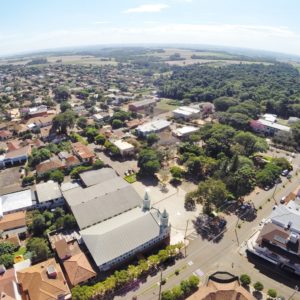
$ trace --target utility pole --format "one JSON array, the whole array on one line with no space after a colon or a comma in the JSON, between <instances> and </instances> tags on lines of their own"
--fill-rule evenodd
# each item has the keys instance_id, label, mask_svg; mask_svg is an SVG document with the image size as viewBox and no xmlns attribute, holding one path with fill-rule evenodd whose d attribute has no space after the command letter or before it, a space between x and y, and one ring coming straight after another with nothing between
<instances>
[{"instance_id":1,"label":"utility pole","mask_svg":"<svg viewBox=\"0 0 300 300\"><path fill-rule=\"evenodd\" d=\"M161 300L161 296L162 282L162 268L160 268L160 277L159 292L159 296L158 300Z\"/></svg>"},{"instance_id":2,"label":"utility pole","mask_svg":"<svg viewBox=\"0 0 300 300\"><path fill-rule=\"evenodd\" d=\"M187 249L186 242L186 238L188 226L189 220L188 218L185 231L184 240L184 245L185 255L184 255L186 258L186 247Z\"/></svg>"}]
</instances>

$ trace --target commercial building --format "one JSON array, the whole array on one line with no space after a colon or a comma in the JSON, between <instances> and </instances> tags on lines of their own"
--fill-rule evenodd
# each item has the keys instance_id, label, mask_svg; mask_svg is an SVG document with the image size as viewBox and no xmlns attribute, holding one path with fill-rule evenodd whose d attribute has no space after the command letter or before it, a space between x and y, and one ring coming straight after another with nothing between
<instances>
[{"instance_id":1,"label":"commercial building","mask_svg":"<svg viewBox=\"0 0 300 300\"><path fill-rule=\"evenodd\" d=\"M108 180L115 178L117 178L117 175L113 168L103 168L98 170L93 170L85 172L84 172L79 175L81 180L85 187L89 187L98 184L103 183Z\"/></svg>"},{"instance_id":2,"label":"commercial building","mask_svg":"<svg viewBox=\"0 0 300 300\"><path fill-rule=\"evenodd\" d=\"M139 136L146 136L151 133L157 133L169 127L171 123L169 121L163 120L154 120L156 121L149 122L141 125L136 128L136 131Z\"/></svg>"},{"instance_id":3,"label":"commercial building","mask_svg":"<svg viewBox=\"0 0 300 300\"><path fill-rule=\"evenodd\" d=\"M174 118L180 118L186 120L195 119L193 118L198 118L200 115L200 110L201 109L187 106L181 106L173 111L173 114Z\"/></svg>"},{"instance_id":4,"label":"commercial building","mask_svg":"<svg viewBox=\"0 0 300 300\"><path fill-rule=\"evenodd\" d=\"M149 99L142 100L134 102L133 102L129 104L128 109L131 111L137 112L138 111L143 110L152 106L154 107L155 106L157 101L156 98L151 98Z\"/></svg>"},{"instance_id":5,"label":"commercial building","mask_svg":"<svg viewBox=\"0 0 300 300\"><path fill-rule=\"evenodd\" d=\"M38 206L42 208L53 208L64 205L64 200L59 186L57 182L52 181L48 181L46 182L37 184L36 187L36 191L38 203Z\"/></svg>"},{"instance_id":6,"label":"commercial building","mask_svg":"<svg viewBox=\"0 0 300 300\"><path fill-rule=\"evenodd\" d=\"M265 134L266 135L271 135L271 136L277 133L278 132L288 132L290 131L290 127L277 123L276 122L276 118L272 115L267 114L267 117L265 118L261 118L257 120L252 120L250 123L251 128L256 132Z\"/></svg>"}]
</instances>

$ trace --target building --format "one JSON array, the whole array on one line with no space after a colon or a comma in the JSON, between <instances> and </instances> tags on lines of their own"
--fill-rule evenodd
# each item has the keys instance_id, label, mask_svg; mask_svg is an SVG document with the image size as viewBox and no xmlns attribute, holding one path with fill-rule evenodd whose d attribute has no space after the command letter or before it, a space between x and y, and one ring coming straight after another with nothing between
<instances>
[{"instance_id":1,"label":"building","mask_svg":"<svg viewBox=\"0 0 300 300\"><path fill-rule=\"evenodd\" d=\"M64 168L64 164L61 161L57 159L52 159L42 162L36 166L37 177L38 176L42 176L47 173L51 171L59 169L63 169Z\"/></svg>"},{"instance_id":2,"label":"building","mask_svg":"<svg viewBox=\"0 0 300 300\"><path fill-rule=\"evenodd\" d=\"M135 112L143 110L152 106L153 108L156 104L157 100L154 98L149 98L151 99L147 99L134 102L130 103L128 107L129 110Z\"/></svg>"},{"instance_id":3,"label":"building","mask_svg":"<svg viewBox=\"0 0 300 300\"><path fill-rule=\"evenodd\" d=\"M12 137L12 132L11 132L7 130L0 130L0 141L6 140Z\"/></svg>"},{"instance_id":4,"label":"building","mask_svg":"<svg viewBox=\"0 0 300 300\"><path fill-rule=\"evenodd\" d=\"M247 241L247 247L248 251L260 257L282 269L300 275L300 211L299 213L300 203L298 199L294 201L290 201L285 205L280 205L273 210L268 220L264 224L262 228L251 238Z\"/></svg>"},{"instance_id":5,"label":"building","mask_svg":"<svg viewBox=\"0 0 300 300\"><path fill-rule=\"evenodd\" d=\"M89 187L97 184L104 183L104 182L114 178L118 178L116 172L111 168L103 168L101 169L88 171L83 173L79 174L79 176L82 182L85 187Z\"/></svg>"},{"instance_id":6,"label":"building","mask_svg":"<svg viewBox=\"0 0 300 300\"><path fill-rule=\"evenodd\" d=\"M202 286L193 294L186 300L223 300L227 299L234 300L255 300L254 296L251 295L245 288L241 286L238 276L235 276L227 272L217 272L209 276L206 284Z\"/></svg>"},{"instance_id":7,"label":"building","mask_svg":"<svg viewBox=\"0 0 300 300\"><path fill-rule=\"evenodd\" d=\"M62 261L67 277L69 285L72 286L85 282L92 278L96 276L96 273L89 262L85 254L81 250L77 242L78 241L72 241L68 242L63 238L55 243L55 248L57 253L59 257Z\"/></svg>"},{"instance_id":8,"label":"building","mask_svg":"<svg viewBox=\"0 0 300 300\"><path fill-rule=\"evenodd\" d=\"M277 133L278 132L288 132L290 131L290 127L276 123L277 122L272 122L268 120L262 119L258 119L260 120L254 120L250 121L250 126L255 132L262 133L266 135L271 135L271 136Z\"/></svg>"},{"instance_id":9,"label":"building","mask_svg":"<svg viewBox=\"0 0 300 300\"><path fill-rule=\"evenodd\" d=\"M19 211L25 210L33 207L34 205L32 191L29 189L21 191L8 194L7 194L0 196L0 217L2 217L6 214Z\"/></svg>"},{"instance_id":10,"label":"building","mask_svg":"<svg viewBox=\"0 0 300 300\"><path fill-rule=\"evenodd\" d=\"M26 123L27 128L34 131L44 127L51 126L55 115L45 115L45 116L30 118Z\"/></svg>"},{"instance_id":11,"label":"building","mask_svg":"<svg viewBox=\"0 0 300 300\"><path fill-rule=\"evenodd\" d=\"M62 195L62 193L59 186L57 182L51 181L47 181L47 182L36 184L36 191L38 203L38 206L42 208L53 208L64 205L64 199Z\"/></svg>"},{"instance_id":12,"label":"building","mask_svg":"<svg viewBox=\"0 0 300 300\"><path fill-rule=\"evenodd\" d=\"M11 213L4 215L0 218L0 231L1 231L3 235L7 235L23 233L27 231L26 220L26 213L25 211L21 211L19 212Z\"/></svg>"},{"instance_id":13,"label":"building","mask_svg":"<svg viewBox=\"0 0 300 300\"><path fill-rule=\"evenodd\" d=\"M200 109L198 108L191 107L185 106L181 106L173 111L173 114L174 118L178 118L186 120L189 120L197 118L200 116Z\"/></svg>"},{"instance_id":14,"label":"building","mask_svg":"<svg viewBox=\"0 0 300 300\"><path fill-rule=\"evenodd\" d=\"M118 140L112 141L112 144L116 146L120 152L121 156L125 157L126 156L130 156L134 155L135 151L135 147L131 144L127 142L120 139Z\"/></svg>"},{"instance_id":15,"label":"building","mask_svg":"<svg viewBox=\"0 0 300 300\"><path fill-rule=\"evenodd\" d=\"M5 265L0 265L0 299L7 300L22 300L22 298L19 292L15 272L16 271L12 268L7 270L4 266Z\"/></svg>"},{"instance_id":16,"label":"building","mask_svg":"<svg viewBox=\"0 0 300 300\"><path fill-rule=\"evenodd\" d=\"M0 166L8 167L20 164L22 164L26 163L28 159L31 152L31 147L32 146L28 145L24 147L9 151L2 156L2 158L0 158Z\"/></svg>"},{"instance_id":17,"label":"building","mask_svg":"<svg viewBox=\"0 0 300 300\"><path fill-rule=\"evenodd\" d=\"M157 133L169 127L171 123L169 121L163 120L155 120L157 121L152 121L138 126L136 129L138 135L144 137L151 133Z\"/></svg>"},{"instance_id":18,"label":"building","mask_svg":"<svg viewBox=\"0 0 300 300\"><path fill-rule=\"evenodd\" d=\"M84 242L100 271L105 271L114 268L123 263L130 260L138 254L144 252L165 241L169 238L170 232L169 218L167 212L160 213L158 210L150 208L150 199L146 193L142 207L137 207L118 215L103 222L85 229L80 232Z\"/></svg>"},{"instance_id":19,"label":"building","mask_svg":"<svg viewBox=\"0 0 300 300\"><path fill-rule=\"evenodd\" d=\"M79 142L77 142L72 144L72 149L74 153L79 159L80 161L85 162L92 162L95 157L95 154L85 145Z\"/></svg>"},{"instance_id":20,"label":"building","mask_svg":"<svg viewBox=\"0 0 300 300\"><path fill-rule=\"evenodd\" d=\"M173 135L179 138L182 138L187 137L192 134L198 131L199 129L199 128L192 126L185 126L183 127L174 129L172 132Z\"/></svg>"},{"instance_id":21,"label":"building","mask_svg":"<svg viewBox=\"0 0 300 300\"><path fill-rule=\"evenodd\" d=\"M23 299L34 300L55 299L60 300L71 299L71 293L67 284L66 280L59 264L53 258L43 262L24 269L20 271L17 271L17 278L20 288Z\"/></svg>"}]
</instances>

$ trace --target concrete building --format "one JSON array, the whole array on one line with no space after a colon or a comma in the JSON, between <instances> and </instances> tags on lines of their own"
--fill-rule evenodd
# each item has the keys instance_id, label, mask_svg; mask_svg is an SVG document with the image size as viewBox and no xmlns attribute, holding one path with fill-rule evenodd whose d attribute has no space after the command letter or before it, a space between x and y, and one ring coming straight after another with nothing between
<instances>
[{"instance_id":1,"label":"concrete building","mask_svg":"<svg viewBox=\"0 0 300 300\"><path fill-rule=\"evenodd\" d=\"M131 144L127 142L120 139L118 140L116 140L112 141L112 144L116 146L120 152L121 156L125 157L126 156L132 156L135 152L135 147Z\"/></svg>"},{"instance_id":2,"label":"concrete building","mask_svg":"<svg viewBox=\"0 0 300 300\"><path fill-rule=\"evenodd\" d=\"M200 115L200 109L198 108L186 106L181 106L173 111L173 114L174 118L178 118L186 120L190 120L196 118L198 118Z\"/></svg>"},{"instance_id":3,"label":"concrete building","mask_svg":"<svg viewBox=\"0 0 300 300\"><path fill-rule=\"evenodd\" d=\"M199 128L192 126L185 126L183 127L174 129L172 132L173 135L179 138L182 138L187 137L192 134L198 131L199 129Z\"/></svg>"},{"instance_id":4,"label":"concrete building","mask_svg":"<svg viewBox=\"0 0 300 300\"><path fill-rule=\"evenodd\" d=\"M48 181L46 182L37 184L36 187L36 191L38 203L37 205L42 208L54 208L59 206L63 206L65 202L61 191L59 186L57 182L52 181Z\"/></svg>"},{"instance_id":5,"label":"concrete building","mask_svg":"<svg viewBox=\"0 0 300 300\"><path fill-rule=\"evenodd\" d=\"M31 147L32 146L28 145L24 147L9 151L0 157L0 167L8 167L16 165L22 164L26 163L31 152Z\"/></svg>"},{"instance_id":6,"label":"concrete building","mask_svg":"<svg viewBox=\"0 0 300 300\"><path fill-rule=\"evenodd\" d=\"M133 102L129 104L128 109L135 112L143 110L152 106L154 107L156 104L157 100L155 98L151 98L149 99L142 100L134 102Z\"/></svg>"},{"instance_id":7,"label":"concrete building","mask_svg":"<svg viewBox=\"0 0 300 300\"><path fill-rule=\"evenodd\" d=\"M144 252L165 241L169 238L170 232L169 218L167 212L160 213L158 210L150 208L150 200L146 193L142 207L137 207L98 224L82 230L80 233L88 249L100 271L105 271L114 268L123 263L130 260L138 254Z\"/></svg>"},{"instance_id":8,"label":"concrete building","mask_svg":"<svg viewBox=\"0 0 300 300\"><path fill-rule=\"evenodd\" d=\"M254 120L250 121L250 125L252 129L256 132L261 133L272 136L278 132L288 132L290 131L290 127L276 123L277 122L272 122L268 120L262 119L258 119L260 120Z\"/></svg>"},{"instance_id":9,"label":"concrete building","mask_svg":"<svg viewBox=\"0 0 300 300\"><path fill-rule=\"evenodd\" d=\"M169 127L171 123L169 121L165 120L155 120L141 125L136 128L137 134L140 136L144 136L144 137L151 133L157 133Z\"/></svg>"}]
</instances>

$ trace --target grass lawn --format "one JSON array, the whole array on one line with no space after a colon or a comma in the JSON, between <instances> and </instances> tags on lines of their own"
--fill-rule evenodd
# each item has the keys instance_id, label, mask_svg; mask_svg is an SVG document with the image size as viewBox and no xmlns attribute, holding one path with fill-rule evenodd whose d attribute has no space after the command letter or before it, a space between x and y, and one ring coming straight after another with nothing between
<instances>
[{"instance_id":1,"label":"grass lawn","mask_svg":"<svg viewBox=\"0 0 300 300\"><path fill-rule=\"evenodd\" d=\"M25 246L21 246L15 253L14 251L14 257L18 256L19 255L24 255L26 251L26 247Z\"/></svg>"},{"instance_id":2,"label":"grass lawn","mask_svg":"<svg viewBox=\"0 0 300 300\"><path fill-rule=\"evenodd\" d=\"M124 178L127 182L131 184L137 181L136 174L132 174L132 175L125 176Z\"/></svg>"},{"instance_id":3,"label":"grass lawn","mask_svg":"<svg viewBox=\"0 0 300 300\"><path fill-rule=\"evenodd\" d=\"M176 100L163 98L157 103L156 108L158 109L167 111L171 111L175 109L180 105Z\"/></svg>"}]
</instances>

